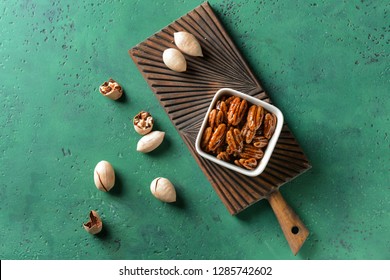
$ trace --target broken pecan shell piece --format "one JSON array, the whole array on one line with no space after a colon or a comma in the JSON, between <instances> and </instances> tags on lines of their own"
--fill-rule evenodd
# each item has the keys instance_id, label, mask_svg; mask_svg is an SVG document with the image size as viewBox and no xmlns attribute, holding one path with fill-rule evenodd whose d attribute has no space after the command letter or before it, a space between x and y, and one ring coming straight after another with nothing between
<instances>
[{"instance_id":1,"label":"broken pecan shell piece","mask_svg":"<svg viewBox=\"0 0 390 280\"><path fill-rule=\"evenodd\" d=\"M103 224L101 219L97 212L93 210L91 210L89 214L89 221L83 224L84 229L91 234L96 234L100 232L102 230Z\"/></svg>"},{"instance_id":2,"label":"broken pecan shell piece","mask_svg":"<svg viewBox=\"0 0 390 280\"><path fill-rule=\"evenodd\" d=\"M110 79L102 84L99 88L100 93L105 96L113 100L117 100L118 99L122 96L123 92L123 90L121 86L114 80L111 77Z\"/></svg>"},{"instance_id":3,"label":"broken pecan shell piece","mask_svg":"<svg viewBox=\"0 0 390 280\"><path fill-rule=\"evenodd\" d=\"M140 111L133 119L133 122L134 128L137 133L141 135L145 135L152 131L152 127L153 129L154 120L152 116L149 112L144 111Z\"/></svg>"}]
</instances>

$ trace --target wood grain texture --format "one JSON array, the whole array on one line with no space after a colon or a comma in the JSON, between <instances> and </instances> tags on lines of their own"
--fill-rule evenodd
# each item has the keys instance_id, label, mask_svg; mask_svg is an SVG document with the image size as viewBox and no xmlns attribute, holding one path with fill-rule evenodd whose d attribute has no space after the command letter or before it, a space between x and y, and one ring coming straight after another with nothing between
<instances>
[{"instance_id":1,"label":"wood grain texture","mask_svg":"<svg viewBox=\"0 0 390 280\"><path fill-rule=\"evenodd\" d=\"M196 8L129 50L130 55L148 84L156 96L216 192L230 213L234 215L267 196L284 184L310 168L308 160L286 124L284 124L282 132L273 154L265 171L259 177L248 177L231 171L204 159L198 156L195 149L195 140L209 105L215 93L221 88L231 88L245 93L267 102L271 101L250 69L242 56L207 2ZM165 49L174 47L173 32L186 31L192 33L198 40L202 47L204 57L191 57L186 55L187 63L187 71L180 73L169 70L162 61L162 53Z\"/></svg>"},{"instance_id":2,"label":"wood grain texture","mask_svg":"<svg viewBox=\"0 0 390 280\"><path fill-rule=\"evenodd\" d=\"M274 191L268 196L268 200L275 214L290 248L294 255L297 254L307 238L309 234L309 231L299 217L286 202L282 196L279 191Z\"/></svg>"}]
</instances>

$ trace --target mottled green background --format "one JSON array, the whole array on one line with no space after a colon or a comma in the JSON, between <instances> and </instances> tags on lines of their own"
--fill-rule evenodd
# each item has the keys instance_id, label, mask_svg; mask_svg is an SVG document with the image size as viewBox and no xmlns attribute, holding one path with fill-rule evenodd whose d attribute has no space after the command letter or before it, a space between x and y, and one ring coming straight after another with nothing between
<instances>
[{"instance_id":1,"label":"mottled green background","mask_svg":"<svg viewBox=\"0 0 390 280\"><path fill-rule=\"evenodd\" d=\"M1 1L0 6L0 133L0 259L390 259L390 253L390 174L390 125L389 76L390 30L389 5L387 1L210 1L211 5L275 104L284 112L286 120L313 165L311 170L281 188L282 194L308 227L311 234L297 256L292 255L271 208L266 201L261 201L235 217L229 215L127 53L130 48L202 3L202 1L48 1ZM154 115L157 129L167 131L163 147L148 155L138 153L134 150L139 137L133 130L130 119L141 110L148 110ZM93 181L93 167L102 159L110 160L117 173L117 184L111 193L102 193L95 188ZM173 205L163 204L150 194L149 184L157 176L168 177L178 190L178 202ZM127 95L120 103L101 97L96 88L110 77L120 81ZM91 236L82 229L90 209L99 210L106 230L99 236Z\"/></svg>"}]
</instances>

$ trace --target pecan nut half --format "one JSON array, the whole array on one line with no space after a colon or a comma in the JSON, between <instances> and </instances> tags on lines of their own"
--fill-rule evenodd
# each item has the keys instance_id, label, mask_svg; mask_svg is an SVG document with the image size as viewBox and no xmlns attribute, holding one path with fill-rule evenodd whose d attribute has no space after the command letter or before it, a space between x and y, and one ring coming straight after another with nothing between
<instances>
[{"instance_id":1,"label":"pecan nut half","mask_svg":"<svg viewBox=\"0 0 390 280\"><path fill-rule=\"evenodd\" d=\"M218 111L217 114L215 122L215 126L218 127L219 125L220 124L224 122L224 115L222 111Z\"/></svg>"},{"instance_id":2,"label":"pecan nut half","mask_svg":"<svg viewBox=\"0 0 390 280\"><path fill-rule=\"evenodd\" d=\"M209 117L209 125L214 131L218 126L218 125L224 122L224 117L222 112L218 110L214 109L210 112Z\"/></svg>"},{"instance_id":3,"label":"pecan nut half","mask_svg":"<svg viewBox=\"0 0 390 280\"><path fill-rule=\"evenodd\" d=\"M209 142L208 147L209 151L214 151L220 146L224 143L226 132L227 129L226 124L222 123L223 124L219 124L219 125L213 133Z\"/></svg>"},{"instance_id":4,"label":"pecan nut half","mask_svg":"<svg viewBox=\"0 0 390 280\"><path fill-rule=\"evenodd\" d=\"M257 164L257 160L254 158L245 159L241 158L242 159L235 160L234 162L237 166L245 168L249 170L252 170L256 168Z\"/></svg>"},{"instance_id":5,"label":"pecan nut half","mask_svg":"<svg viewBox=\"0 0 390 280\"><path fill-rule=\"evenodd\" d=\"M221 151L223 152L219 152L217 156L218 159L228 162L230 161L230 157L228 153L225 151Z\"/></svg>"},{"instance_id":6,"label":"pecan nut half","mask_svg":"<svg viewBox=\"0 0 390 280\"><path fill-rule=\"evenodd\" d=\"M230 125L231 125L235 126L239 124L243 118L246 112L247 106L247 101L245 100L241 100L241 98L237 97L235 98L234 98L229 107L229 110L227 116L229 126Z\"/></svg>"},{"instance_id":7,"label":"pecan nut half","mask_svg":"<svg viewBox=\"0 0 390 280\"><path fill-rule=\"evenodd\" d=\"M249 108L247 118L247 124L250 130L255 131L261 126L263 119L264 115L264 111L263 107L254 105L253 105Z\"/></svg>"},{"instance_id":8,"label":"pecan nut half","mask_svg":"<svg viewBox=\"0 0 390 280\"><path fill-rule=\"evenodd\" d=\"M243 138L239 129L235 128L232 128L227 132L226 137L226 142L228 145L228 149L230 154L235 153L240 153L244 145L243 142Z\"/></svg>"},{"instance_id":9,"label":"pecan nut half","mask_svg":"<svg viewBox=\"0 0 390 280\"><path fill-rule=\"evenodd\" d=\"M216 108L220 113L221 111L222 117L222 122L227 122L227 113L228 109L226 104L225 101L219 101L216 106Z\"/></svg>"},{"instance_id":10,"label":"pecan nut half","mask_svg":"<svg viewBox=\"0 0 390 280\"><path fill-rule=\"evenodd\" d=\"M260 148L258 148L253 145L249 144L245 144L243 148L242 152L239 153L240 157L243 158L247 159L251 158L260 159L264 156L264 153L262 149Z\"/></svg>"},{"instance_id":11,"label":"pecan nut half","mask_svg":"<svg viewBox=\"0 0 390 280\"><path fill-rule=\"evenodd\" d=\"M212 135L212 129L211 127L207 127L204 132L202 137L201 144L201 148L203 149L207 152L208 145Z\"/></svg>"},{"instance_id":12,"label":"pecan nut half","mask_svg":"<svg viewBox=\"0 0 390 280\"><path fill-rule=\"evenodd\" d=\"M249 144L250 143L251 143L256 134L256 131L254 130L250 130L247 122L242 129L241 131L241 135L245 138L245 142Z\"/></svg>"},{"instance_id":13,"label":"pecan nut half","mask_svg":"<svg viewBox=\"0 0 390 280\"><path fill-rule=\"evenodd\" d=\"M214 129L214 127L217 115L217 111L218 110L214 109L210 112L208 120L209 126L209 128L210 126L213 131Z\"/></svg>"},{"instance_id":14,"label":"pecan nut half","mask_svg":"<svg viewBox=\"0 0 390 280\"><path fill-rule=\"evenodd\" d=\"M264 123L264 136L268 139L270 139L272 136L275 130L277 122L277 119L275 115L271 113L267 113L265 116Z\"/></svg>"},{"instance_id":15,"label":"pecan nut half","mask_svg":"<svg viewBox=\"0 0 390 280\"><path fill-rule=\"evenodd\" d=\"M257 148L262 148L268 145L268 139L263 136L257 135L253 138L252 142L253 146Z\"/></svg>"}]
</instances>

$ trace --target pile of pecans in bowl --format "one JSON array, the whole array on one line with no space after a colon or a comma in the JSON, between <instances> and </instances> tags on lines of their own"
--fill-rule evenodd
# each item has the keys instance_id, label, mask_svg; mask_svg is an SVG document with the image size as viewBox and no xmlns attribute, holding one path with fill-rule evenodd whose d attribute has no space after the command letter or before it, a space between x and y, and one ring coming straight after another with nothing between
<instances>
[{"instance_id":1,"label":"pile of pecans in bowl","mask_svg":"<svg viewBox=\"0 0 390 280\"><path fill-rule=\"evenodd\" d=\"M246 100L236 96L225 96L216 102L216 106L210 112L208 118L208 124L205 129L202 136L201 147L204 151L215 156L219 159L249 170L255 169L258 165L264 154L264 150L273 134L277 123L277 119L275 115L267 111L261 106L250 104Z\"/></svg>"}]
</instances>

